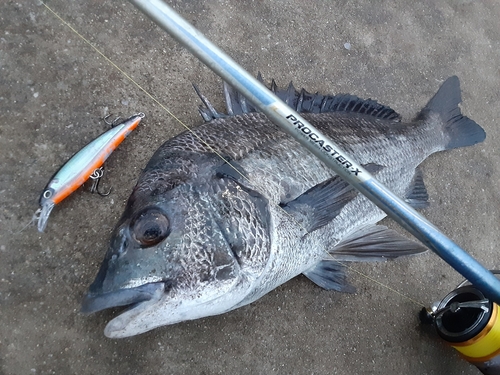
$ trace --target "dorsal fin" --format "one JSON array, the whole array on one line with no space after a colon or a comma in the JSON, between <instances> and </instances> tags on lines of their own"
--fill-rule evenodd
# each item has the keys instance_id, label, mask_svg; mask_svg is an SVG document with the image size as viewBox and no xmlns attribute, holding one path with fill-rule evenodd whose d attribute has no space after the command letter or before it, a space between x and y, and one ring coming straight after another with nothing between
<instances>
[{"instance_id":1,"label":"dorsal fin","mask_svg":"<svg viewBox=\"0 0 500 375\"><path fill-rule=\"evenodd\" d=\"M293 109L300 113L315 113L338 112L345 112L365 114L382 119L399 121L401 116L389 107L378 103L377 101L369 99L362 99L356 96L348 94L328 95L322 95L318 93L310 93L304 89L297 91L291 81L287 89L279 89L273 79L271 89L276 95Z\"/></svg>"},{"instance_id":2,"label":"dorsal fin","mask_svg":"<svg viewBox=\"0 0 500 375\"><path fill-rule=\"evenodd\" d=\"M304 89L297 91L291 81L286 89L280 89L273 79L269 89L293 109L300 113L318 113L335 112L356 113L363 114L386 120L400 121L401 116L389 107L378 103L377 101L369 99L362 99L356 96L347 94L329 95L322 95L318 93L313 94L308 92ZM216 111L209 101L196 89L197 93L206 107L200 106L199 111L205 121L209 121L213 119L259 111L237 91L224 81L224 92L227 110L227 115ZM262 82L262 77L259 71L257 79Z\"/></svg>"}]
</instances>

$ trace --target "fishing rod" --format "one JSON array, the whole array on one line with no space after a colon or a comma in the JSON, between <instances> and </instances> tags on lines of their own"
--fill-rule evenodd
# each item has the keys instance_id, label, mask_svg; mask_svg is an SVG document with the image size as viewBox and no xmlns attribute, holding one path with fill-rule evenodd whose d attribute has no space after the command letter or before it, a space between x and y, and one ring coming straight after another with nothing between
<instances>
[{"instance_id":1,"label":"fishing rod","mask_svg":"<svg viewBox=\"0 0 500 375\"><path fill-rule=\"evenodd\" d=\"M449 264L494 302L500 303L500 280L421 215L379 182L350 156L277 97L221 50L207 39L203 34L187 22L170 7L161 0L128 0L136 7L179 42L224 80L236 89L285 132L291 136L386 213L389 216ZM309 136L315 134L314 140Z\"/></svg>"}]
</instances>

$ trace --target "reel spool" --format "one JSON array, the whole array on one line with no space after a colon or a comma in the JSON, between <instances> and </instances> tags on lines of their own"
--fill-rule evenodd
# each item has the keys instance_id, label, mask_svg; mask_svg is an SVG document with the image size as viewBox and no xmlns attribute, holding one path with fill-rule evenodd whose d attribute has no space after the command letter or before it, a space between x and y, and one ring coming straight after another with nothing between
<instances>
[{"instance_id":1,"label":"reel spool","mask_svg":"<svg viewBox=\"0 0 500 375\"><path fill-rule=\"evenodd\" d=\"M432 323L441 338L460 353L462 357L477 367L485 375L500 375L500 321L499 306L485 297L482 292L472 285L465 285L466 280L445 297L442 301L434 303L430 309L423 308L420 314L421 321L425 323ZM500 271L490 271L495 274L500 274Z\"/></svg>"}]
</instances>

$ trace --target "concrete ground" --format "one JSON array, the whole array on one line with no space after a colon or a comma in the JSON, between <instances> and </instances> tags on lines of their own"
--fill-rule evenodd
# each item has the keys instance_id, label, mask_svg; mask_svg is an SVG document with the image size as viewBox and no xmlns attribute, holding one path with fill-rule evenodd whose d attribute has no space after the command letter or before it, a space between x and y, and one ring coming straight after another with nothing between
<instances>
[{"instance_id":1,"label":"concrete ground","mask_svg":"<svg viewBox=\"0 0 500 375\"><path fill-rule=\"evenodd\" d=\"M359 291L352 295L323 291L302 276L290 281L253 304L224 315L164 327L130 339L112 340L103 336L103 327L118 311L107 311L84 317L78 312L82 296L95 276L106 249L110 233L141 170L159 145L184 128L37 1L7 1L0 3L0 374L478 374L477 370L440 341L430 327L422 327L416 316L422 305L441 299L461 281L461 276L433 253L387 263L356 264L354 268L371 279L350 271L350 279ZM292 78L296 86L326 93L347 92L386 103L410 120L450 75L461 77L464 113L485 127L488 140L474 147L433 155L422 165L432 205L422 213L487 267L498 268L497 245L500 241L500 150L499 103L500 91L500 2L493 0L362 1L358 0L305 1L297 0L223 1L171 1L176 10L249 71L285 85ZM202 123L197 111L199 102L190 84L194 82L222 109L221 80L125 1L77 1L51 0L47 4L187 125ZM80 190L53 210L45 235L26 225L38 206L37 199L51 175L77 150L108 128L100 119L108 114L127 116L142 110L148 117L109 159L103 184L114 188L108 199Z\"/></svg>"}]
</instances>

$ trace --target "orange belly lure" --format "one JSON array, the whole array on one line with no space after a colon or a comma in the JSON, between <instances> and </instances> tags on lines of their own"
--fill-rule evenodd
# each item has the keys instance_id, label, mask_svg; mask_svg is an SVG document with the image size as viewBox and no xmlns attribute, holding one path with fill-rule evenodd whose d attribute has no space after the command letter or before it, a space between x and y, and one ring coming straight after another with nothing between
<instances>
[{"instance_id":1,"label":"orange belly lure","mask_svg":"<svg viewBox=\"0 0 500 375\"><path fill-rule=\"evenodd\" d=\"M41 233L45 230L48 218L53 208L87 181L95 171L101 167L110 155L117 147L140 122L146 116L142 113L139 113L118 124L92 141L79 151L64 164L55 174L46 186L39 199L40 207L37 211L38 229Z\"/></svg>"}]
</instances>

